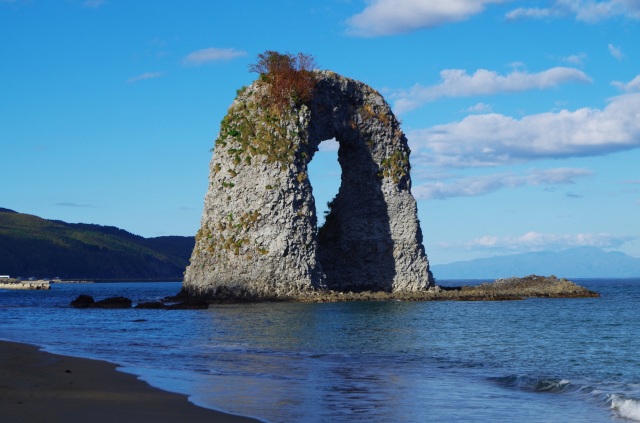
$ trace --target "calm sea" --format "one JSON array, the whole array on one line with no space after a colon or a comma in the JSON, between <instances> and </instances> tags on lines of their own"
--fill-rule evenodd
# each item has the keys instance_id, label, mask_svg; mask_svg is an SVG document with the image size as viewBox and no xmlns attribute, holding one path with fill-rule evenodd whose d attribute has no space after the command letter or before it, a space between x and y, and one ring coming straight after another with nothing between
<instances>
[{"instance_id":1,"label":"calm sea","mask_svg":"<svg viewBox=\"0 0 640 423\"><path fill-rule=\"evenodd\" d=\"M204 310L78 310L67 306L81 292L100 299L121 294L137 302L158 299L178 292L180 283L55 284L50 291L0 291L0 339L36 344L51 352L106 360L162 389L188 394L192 401L202 406L254 417L270 422L443 422L455 421L530 422L585 422L640 421L640 279L575 281L603 294L599 299L539 299L511 302L472 302L283 304L223 305Z\"/></svg>"}]
</instances>

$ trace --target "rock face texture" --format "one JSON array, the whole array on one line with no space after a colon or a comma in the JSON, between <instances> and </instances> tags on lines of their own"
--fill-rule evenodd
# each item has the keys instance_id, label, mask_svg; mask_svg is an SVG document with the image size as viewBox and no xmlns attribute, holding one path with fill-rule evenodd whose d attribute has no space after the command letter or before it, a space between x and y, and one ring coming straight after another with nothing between
<instances>
[{"instance_id":1,"label":"rock face texture","mask_svg":"<svg viewBox=\"0 0 640 423\"><path fill-rule=\"evenodd\" d=\"M388 105L380 94L363 83L326 71L314 71L316 83L312 100L278 111L264 106L268 90L264 81L259 80L240 91L222 122L210 166L209 188L205 198L205 207L190 264L185 273L183 291L194 296L241 298L262 298L292 296L317 290L398 292L428 290L434 283L422 242L415 200L411 193L409 150L406 138ZM341 186L331 205L325 224L318 232L316 210L307 168L321 142L333 138L339 142L338 159L342 169Z\"/></svg>"}]
</instances>

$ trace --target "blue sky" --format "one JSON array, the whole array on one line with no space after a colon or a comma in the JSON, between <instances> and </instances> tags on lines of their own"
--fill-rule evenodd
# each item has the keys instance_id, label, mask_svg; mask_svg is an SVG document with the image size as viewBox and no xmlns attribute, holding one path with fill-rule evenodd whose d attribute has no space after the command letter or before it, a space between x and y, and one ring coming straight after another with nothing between
<instances>
[{"instance_id":1,"label":"blue sky","mask_svg":"<svg viewBox=\"0 0 640 423\"><path fill-rule=\"evenodd\" d=\"M382 92L402 122L411 147L412 176L427 253L432 264L519 252L595 246L640 257L640 4L634 0L408 0L246 1L0 0L0 206L50 219L118 226L141 236L192 235L199 229L212 146L220 123L238 88L256 79L246 68L263 50L312 53L321 67L364 82ZM312 162L311 180L318 205L324 205L338 191L340 171L334 146L327 141Z\"/></svg>"}]
</instances>

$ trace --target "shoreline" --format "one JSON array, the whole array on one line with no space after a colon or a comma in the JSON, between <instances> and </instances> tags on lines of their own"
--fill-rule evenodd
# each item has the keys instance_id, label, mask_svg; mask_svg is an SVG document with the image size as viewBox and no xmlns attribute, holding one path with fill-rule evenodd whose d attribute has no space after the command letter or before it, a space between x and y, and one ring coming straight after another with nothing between
<instances>
[{"instance_id":1,"label":"shoreline","mask_svg":"<svg viewBox=\"0 0 640 423\"><path fill-rule=\"evenodd\" d=\"M60 421L77 422L90 420L94 423L118 421L122 422L151 421L155 423L188 422L257 423L256 419L226 413L200 407L188 401L188 396L165 391L151 386L134 375L117 371L117 365L108 362L48 353L40 350L37 346L9 341L0 341L0 422L39 422Z\"/></svg>"}]
</instances>

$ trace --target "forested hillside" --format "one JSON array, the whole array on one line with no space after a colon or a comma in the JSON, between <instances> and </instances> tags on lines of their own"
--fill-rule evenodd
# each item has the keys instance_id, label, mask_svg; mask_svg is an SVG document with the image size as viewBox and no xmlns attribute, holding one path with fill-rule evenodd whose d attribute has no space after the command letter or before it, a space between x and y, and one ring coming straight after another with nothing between
<instances>
[{"instance_id":1,"label":"forested hillside","mask_svg":"<svg viewBox=\"0 0 640 423\"><path fill-rule=\"evenodd\" d=\"M0 274L9 275L13 277L26 277L74 279L120 279L181 280L194 245L194 237L170 236L145 238L115 227L90 224L73 224L60 221L43 219L39 217L0 208Z\"/></svg>"}]
</instances>

